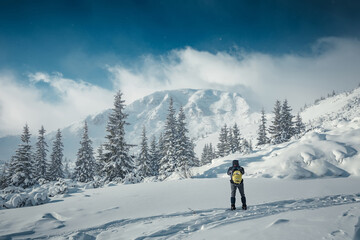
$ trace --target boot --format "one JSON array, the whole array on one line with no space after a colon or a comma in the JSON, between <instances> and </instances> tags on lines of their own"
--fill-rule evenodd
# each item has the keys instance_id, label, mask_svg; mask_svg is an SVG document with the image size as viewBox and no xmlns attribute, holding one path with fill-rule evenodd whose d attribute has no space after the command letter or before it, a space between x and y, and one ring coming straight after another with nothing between
<instances>
[{"instance_id":1,"label":"boot","mask_svg":"<svg viewBox=\"0 0 360 240\"><path fill-rule=\"evenodd\" d=\"M236 200L235 197L231 197L231 210L236 210L235 203Z\"/></svg>"},{"instance_id":2,"label":"boot","mask_svg":"<svg viewBox=\"0 0 360 240\"><path fill-rule=\"evenodd\" d=\"M246 199L245 197L241 197L242 204L242 208L243 210L247 210Z\"/></svg>"}]
</instances>

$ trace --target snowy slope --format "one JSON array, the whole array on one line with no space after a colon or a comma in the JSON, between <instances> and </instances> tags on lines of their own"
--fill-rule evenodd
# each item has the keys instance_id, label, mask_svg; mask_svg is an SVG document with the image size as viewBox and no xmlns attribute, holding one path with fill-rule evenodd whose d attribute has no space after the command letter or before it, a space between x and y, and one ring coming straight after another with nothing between
<instances>
[{"instance_id":1,"label":"snowy slope","mask_svg":"<svg viewBox=\"0 0 360 240\"><path fill-rule=\"evenodd\" d=\"M257 134L248 127L254 125L259 117L259 113L252 113L250 107L242 97L237 93L232 93L214 90L203 90L184 89L180 90L162 91L153 93L126 106L126 112L129 114L128 121L131 125L126 126L126 136L130 144L139 144L141 135L142 127L145 126L147 130L149 139L154 135L158 137L163 128L167 113L170 96L174 101L174 106L177 112L182 105L187 118L188 126L190 130L190 136L196 140L208 135L218 132L225 123L232 125L236 122L245 135L249 138ZM64 156L74 160L78 149L83 127L83 120L62 129L64 144ZM86 118L89 128L89 135L93 141L95 150L104 140L105 130L108 119L108 115L112 110L106 110L103 112ZM4 160L8 160L15 151L21 137L8 137L6 138L0 138L0 159ZM56 133L48 133L47 138L50 148ZM37 140L33 139L33 143Z\"/></svg>"},{"instance_id":2,"label":"snowy slope","mask_svg":"<svg viewBox=\"0 0 360 240\"><path fill-rule=\"evenodd\" d=\"M358 129L339 132L336 130L325 132L311 131L306 134L300 139L293 139L292 141L274 146L269 145L248 155L235 154L219 159L214 159L212 163L192 170L195 178L209 178L226 177L226 172L233 159L238 159L241 165L246 167L246 176L254 178L304 179L339 177L360 176L360 157L359 153L360 131L359 122L357 122ZM354 126L352 121L347 127Z\"/></svg>"},{"instance_id":3,"label":"snowy slope","mask_svg":"<svg viewBox=\"0 0 360 240\"><path fill-rule=\"evenodd\" d=\"M233 159L238 159L241 165L246 167L247 176L252 177L296 179L310 178L319 178L360 176L360 118L356 118L351 121L343 121L337 125L327 128L319 128L309 131L299 139L293 138L288 142L276 145L267 145L257 149L252 153L247 155L235 154L222 158L213 160L212 163L192 170L196 178L209 178L224 177L227 169Z\"/></svg>"},{"instance_id":4,"label":"snowy slope","mask_svg":"<svg viewBox=\"0 0 360 240\"><path fill-rule=\"evenodd\" d=\"M355 118L360 116L360 88L357 88L352 91L341 93L329 98L322 100L315 104L305 109L301 114L302 117L305 123L307 123L313 127L324 126L324 127L336 125L338 121L342 121L345 120L350 121Z\"/></svg>"}]
</instances>

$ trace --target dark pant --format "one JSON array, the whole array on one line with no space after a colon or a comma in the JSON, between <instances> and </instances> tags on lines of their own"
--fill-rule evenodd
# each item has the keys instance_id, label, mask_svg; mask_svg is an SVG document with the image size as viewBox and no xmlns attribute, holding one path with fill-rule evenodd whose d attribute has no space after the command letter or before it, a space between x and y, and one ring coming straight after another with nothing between
<instances>
[{"instance_id":1,"label":"dark pant","mask_svg":"<svg viewBox=\"0 0 360 240\"><path fill-rule=\"evenodd\" d=\"M231 204L235 204L236 198L235 199L236 193L236 189L240 189L239 190L241 196L241 200L243 205L246 205L246 197L245 197L243 181L239 184L230 183L231 185Z\"/></svg>"}]
</instances>

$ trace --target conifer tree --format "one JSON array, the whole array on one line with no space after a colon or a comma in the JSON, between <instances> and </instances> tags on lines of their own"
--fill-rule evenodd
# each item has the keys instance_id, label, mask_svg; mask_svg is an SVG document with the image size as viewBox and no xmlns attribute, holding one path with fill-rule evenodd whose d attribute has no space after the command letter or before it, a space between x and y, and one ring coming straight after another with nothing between
<instances>
[{"instance_id":1,"label":"conifer tree","mask_svg":"<svg viewBox=\"0 0 360 240\"><path fill-rule=\"evenodd\" d=\"M32 160L33 155L31 150L30 139L31 134L30 134L28 125L26 124L23 129L23 133L21 136L21 140L22 142L17 149L15 154L12 158L10 165L10 174L11 172L10 181L10 185L15 186L19 186L25 188L30 186L34 184L34 180L33 171L34 173L33 164L33 158Z\"/></svg>"},{"instance_id":2,"label":"conifer tree","mask_svg":"<svg viewBox=\"0 0 360 240\"><path fill-rule=\"evenodd\" d=\"M209 148L208 144L205 144L203 148L202 154L201 157L201 165L206 165L208 163L209 155Z\"/></svg>"},{"instance_id":3,"label":"conifer tree","mask_svg":"<svg viewBox=\"0 0 360 240\"><path fill-rule=\"evenodd\" d=\"M109 117L108 123L106 129L108 133L106 137L107 141L104 145L105 146L104 159L105 163L104 167L102 171L104 174L107 180L111 181L117 178L124 179L127 174L131 173L134 169L134 165L133 160L129 153L130 147L126 142L125 137L125 125L127 125L126 119L128 116L124 111L125 106L124 104L124 100L122 100L122 94L120 91L115 95L114 106L112 112Z\"/></svg>"},{"instance_id":4,"label":"conifer tree","mask_svg":"<svg viewBox=\"0 0 360 240\"><path fill-rule=\"evenodd\" d=\"M74 175L75 179L80 182L88 182L93 180L95 175L95 159L93 155L93 151L92 142L88 134L88 126L86 121L85 120L84 129L84 130L82 138L80 142L80 147L77 154L77 159L75 164L76 164Z\"/></svg>"},{"instance_id":5,"label":"conifer tree","mask_svg":"<svg viewBox=\"0 0 360 240\"><path fill-rule=\"evenodd\" d=\"M187 150L187 155L189 159L189 166L192 167L196 167L200 166L200 160L196 157L195 150L194 150L196 145L195 144L193 140L194 139L190 139L189 146Z\"/></svg>"},{"instance_id":6,"label":"conifer tree","mask_svg":"<svg viewBox=\"0 0 360 240\"><path fill-rule=\"evenodd\" d=\"M189 137L187 136L189 131L188 130L186 126L186 117L182 106L180 108L177 120L177 127L176 148L177 166L178 170L182 173L184 177L189 177L190 173L189 168L191 167L198 166L198 161L195 155L194 150L193 144Z\"/></svg>"},{"instance_id":7,"label":"conifer tree","mask_svg":"<svg viewBox=\"0 0 360 240\"><path fill-rule=\"evenodd\" d=\"M235 148L235 144L233 134L233 130L230 126L228 133L228 140L227 138L228 142L229 150L229 155L230 153L234 153L236 152Z\"/></svg>"},{"instance_id":8,"label":"conifer tree","mask_svg":"<svg viewBox=\"0 0 360 240\"><path fill-rule=\"evenodd\" d=\"M275 104L273 114L274 112L274 118L272 122L272 124L269 128L269 132L271 135L271 141L273 144L277 144L282 142L281 135L281 104L279 100L277 100Z\"/></svg>"},{"instance_id":9,"label":"conifer tree","mask_svg":"<svg viewBox=\"0 0 360 240\"><path fill-rule=\"evenodd\" d=\"M210 158L208 159L212 160L216 158L217 158L215 148L214 149L212 143L210 143L209 146L209 156Z\"/></svg>"},{"instance_id":10,"label":"conifer tree","mask_svg":"<svg viewBox=\"0 0 360 240\"><path fill-rule=\"evenodd\" d=\"M201 165L204 165L212 162L212 160L216 158L215 148L214 150L211 142L210 144L205 144L203 150L201 158Z\"/></svg>"},{"instance_id":11,"label":"conifer tree","mask_svg":"<svg viewBox=\"0 0 360 240\"><path fill-rule=\"evenodd\" d=\"M52 180L57 180L58 178L62 178L64 177L63 168L63 162L62 164L63 158L63 148L62 137L60 129L58 129L53 145L51 156L51 164L50 162L48 173L49 175L47 179Z\"/></svg>"},{"instance_id":12,"label":"conifer tree","mask_svg":"<svg viewBox=\"0 0 360 240\"><path fill-rule=\"evenodd\" d=\"M294 131L295 135L299 135L305 131L305 125L302 121L302 119L299 113L298 112L295 122L295 126Z\"/></svg>"},{"instance_id":13,"label":"conifer tree","mask_svg":"<svg viewBox=\"0 0 360 240\"><path fill-rule=\"evenodd\" d=\"M241 136L240 131L236 123L235 123L232 129L233 139L233 143L232 143L234 150L234 152L240 152L241 150L241 146L240 142L241 140Z\"/></svg>"},{"instance_id":14,"label":"conifer tree","mask_svg":"<svg viewBox=\"0 0 360 240\"><path fill-rule=\"evenodd\" d=\"M4 189L4 188L8 187L9 184L8 165L6 162L3 166L3 167L0 173L0 189Z\"/></svg>"},{"instance_id":15,"label":"conifer tree","mask_svg":"<svg viewBox=\"0 0 360 240\"><path fill-rule=\"evenodd\" d=\"M266 123L267 122L264 109L262 109L261 114L261 118L259 127L258 132L258 136L257 141L258 139L257 146L266 144L270 141L269 140L267 136Z\"/></svg>"},{"instance_id":16,"label":"conifer tree","mask_svg":"<svg viewBox=\"0 0 360 240\"><path fill-rule=\"evenodd\" d=\"M219 138L219 142L217 146L218 150L218 155L221 157L227 156L230 152L230 148L228 140L228 129L226 123L223 128L222 127L220 133Z\"/></svg>"},{"instance_id":17,"label":"conifer tree","mask_svg":"<svg viewBox=\"0 0 360 240\"><path fill-rule=\"evenodd\" d=\"M102 144L101 143L97 150L96 163L96 175L103 177L103 173L102 171L105 165L105 160L103 150L104 152L104 145Z\"/></svg>"},{"instance_id":18,"label":"conifer tree","mask_svg":"<svg viewBox=\"0 0 360 240\"><path fill-rule=\"evenodd\" d=\"M41 178L46 179L47 179L48 175L47 173L48 167L49 169L48 163L46 158L48 150L48 146L45 140L45 132L46 132L43 126L42 125L39 131L38 142L37 140L36 147L35 160L36 178L37 180Z\"/></svg>"},{"instance_id":19,"label":"conifer tree","mask_svg":"<svg viewBox=\"0 0 360 240\"><path fill-rule=\"evenodd\" d=\"M165 176L166 177L170 175L171 173L175 171L177 162L177 156L175 144L176 144L176 124L175 111L173 105L173 100L171 97L169 103L168 113L165 124L165 130L163 138L164 144L164 155L161 160L160 163L160 174Z\"/></svg>"},{"instance_id":20,"label":"conifer tree","mask_svg":"<svg viewBox=\"0 0 360 240\"><path fill-rule=\"evenodd\" d=\"M247 154L252 152L252 148L251 141L249 142L248 140L244 139L242 141L242 152L245 154Z\"/></svg>"},{"instance_id":21,"label":"conifer tree","mask_svg":"<svg viewBox=\"0 0 360 240\"><path fill-rule=\"evenodd\" d=\"M285 142L289 140L294 134L294 129L293 125L294 125L293 121L293 117L291 113L291 109L292 110L288 104L288 101L285 99L282 106L281 111L281 142Z\"/></svg>"},{"instance_id":22,"label":"conifer tree","mask_svg":"<svg viewBox=\"0 0 360 240\"><path fill-rule=\"evenodd\" d=\"M160 133L158 141L158 156L159 162L160 165L160 160L165 156L165 145L163 133ZM159 164L159 168L160 168L160 166Z\"/></svg>"},{"instance_id":23,"label":"conifer tree","mask_svg":"<svg viewBox=\"0 0 360 240\"><path fill-rule=\"evenodd\" d=\"M156 138L157 137L153 136L150 144L150 148L149 151L151 162L152 176L157 176L159 172L159 160L160 158L159 151L156 144Z\"/></svg>"},{"instance_id":24,"label":"conifer tree","mask_svg":"<svg viewBox=\"0 0 360 240\"><path fill-rule=\"evenodd\" d=\"M151 168L151 157L149 153L148 142L148 140L146 134L146 130L145 125L143 128L142 137L140 155L139 153L138 162L139 166L138 167L138 173L139 173L141 177L148 177L153 175L153 171Z\"/></svg>"}]
</instances>

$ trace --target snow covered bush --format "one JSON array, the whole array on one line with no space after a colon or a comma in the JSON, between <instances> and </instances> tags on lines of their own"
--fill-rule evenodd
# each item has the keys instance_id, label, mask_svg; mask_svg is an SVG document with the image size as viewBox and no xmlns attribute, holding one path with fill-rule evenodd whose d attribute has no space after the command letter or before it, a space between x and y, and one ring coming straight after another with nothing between
<instances>
[{"instance_id":1,"label":"snow covered bush","mask_svg":"<svg viewBox=\"0 0 360 240\"><path fill-rule=\"evenodd\" d=\"M143 179L142 177L137 174L133 173L130 173L125 176L125 177L122 181L123 184L131 184L140 183Z\"/></svg>"},{"instance_id":2,"label":"snow covered bush","mask_svg":"<svg viewBox=\"0 0 360 240\"><path fill-rule=\"evenodd\" d=\"M5 208L14 208L28 206L33 206L43 204L49 202L50 200L47 194L47 193L48 192L41 188L25 189L17 187L9 187L1 191L0 196L0 209Z\"/></svg>"},{"instance_id":3,"label":"snow covered bush","mask_svg":"<svg viewBox=\"0 0 360 240\"><path fill-rule=\"evenodd\" d=\"M51 197L55 196L56 195L63 194L68 192L68 187L67 182L63 179L60 178L56 183L51 186L50 187L48 190L48 196Z\"/></svg>"},{"instance_id":4,"label":"snow covered bush","mask_svg":"<svg viewBox=\"0 0 360 240\"><path fill-rule=\"evenodd\" d=\"M24 189L21 187L17 187L11 186L9 187L8 187L2 190L1 193L4 194L8 194L19 193L24 192Z\"/></svg>"},{"instance_id":5,"label":"snow covered bush","mask_svg":"<svg viewBox=\"0 0 360 240\"><path fill-rule=\"evenodd\" d=\"M98 177L100 176L95 176L93 181L90 182L91 185L92 183L93 188L97 188L102 187L105 185L105 181L104 178Z\"/></svg>"}]
</instances>

